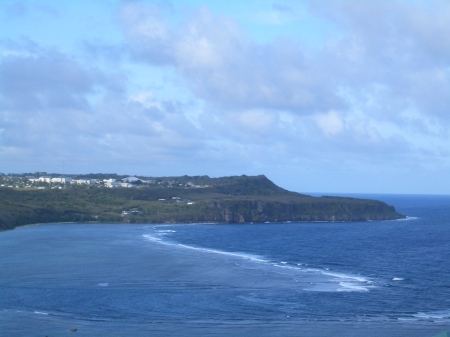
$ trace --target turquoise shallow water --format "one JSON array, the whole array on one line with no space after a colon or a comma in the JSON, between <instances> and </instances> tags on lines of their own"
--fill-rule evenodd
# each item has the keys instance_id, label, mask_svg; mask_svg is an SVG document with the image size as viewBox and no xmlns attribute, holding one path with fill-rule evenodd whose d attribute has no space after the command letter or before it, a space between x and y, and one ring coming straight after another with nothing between
<instances>
[{"instance_id":1,"label":"turquoise shallow water","mask_svg":"<svg viewBox=\"0 0 450 337\"><path fill-rule=\"evenodd\" d=\"M0 233L0 336L56 336L73 335L72 327L77 328L77 336L220 335L319 336L429 336L450 329L450 266L448 260L450 237L450 196L373 196L396 206L399 211L410 216L409 220L359 223L302 223L235 225L131 225L57 224L30 226Z\"/></svg>"}]
</instances>

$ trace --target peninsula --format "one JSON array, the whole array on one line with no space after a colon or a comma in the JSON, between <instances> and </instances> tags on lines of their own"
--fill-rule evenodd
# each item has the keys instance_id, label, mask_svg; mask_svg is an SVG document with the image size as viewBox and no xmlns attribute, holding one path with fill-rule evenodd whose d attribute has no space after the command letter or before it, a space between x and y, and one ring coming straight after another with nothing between
<instances>
[{"instance_id":1,"label":"peninsula","mask_svg":"<svg viewBox=\"0 0 450 337\"><path fill-rule=\"evenodd\" d=\"M134 177L100 174L81 175L69 178L54 174L48 176L36 177L28 175L14 176L0 175L0 229L9 229L26 224L54 222L74 222L167 223L246 223L300 221L306 222L323 221L346 222L350 221L391 220L406 217L396 212L394 207L380 201L374 200L327 196L315 197L286 190L276 185L265 176L236 176L217 178L202 176L163 177L158 178Z\"/></svg>"}]
</instances>

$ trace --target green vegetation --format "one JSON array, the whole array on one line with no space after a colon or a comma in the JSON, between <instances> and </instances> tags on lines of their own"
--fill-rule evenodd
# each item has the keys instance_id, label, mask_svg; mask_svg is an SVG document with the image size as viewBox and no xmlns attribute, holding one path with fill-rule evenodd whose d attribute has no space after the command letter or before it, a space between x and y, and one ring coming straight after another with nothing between
<instances>
[{"instance_id":1,"label":"green vegetation","mask_svg":"<svg viewBox=\"0 0 450 337\"><path fill-rule=\"evenodd\" d=\"M184 223L201 222L234 223L300 221L355 221L395 219L405 217L396 212L394 208L379 201L349 198L327 197L318 198L287 191L277 186L264 176L246 176L217 178L184 176L178 177L153 178L156 183L136 188L108 188L81 186L75 186L59 189L24 189L0 188L0 229L8 229L32 223L57 222L86 222L90 221L134 223Z\"/></svg>"}]
</instances>

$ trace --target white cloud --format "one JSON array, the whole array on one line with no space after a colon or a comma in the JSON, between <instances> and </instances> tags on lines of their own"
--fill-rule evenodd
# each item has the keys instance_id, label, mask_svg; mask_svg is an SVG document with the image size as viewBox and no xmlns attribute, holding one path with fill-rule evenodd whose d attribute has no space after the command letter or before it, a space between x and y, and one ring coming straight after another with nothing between
<instances>
[{"instance_id":1,"label":"white cloud","mask_svg":"<svg viewBox=\"0 0 450 337\"><path fill-rule=\"evenodd\" d=\"M130 43L130 46L137 57L151 62L155 62L159 64L163 64L172 62L171 57L173 53L171 49L173 47L169 42L173 38L165 22L162 21L167 10L162 4L158 5L154 4L148 4L138 1L131 1L123 3L119 15L119 19L124 25L126 34Z\"/></svg>"},{"instance_id":2,"label":"white cloud","mask_svg":"<svg viewBox=\"0 0 450 337\"><path fill-rule=\"evenodd\" d=\"M253 133L260 134L267 134L272 132L277 123L277 116L272 111L253 110L244 111L238 115L238 122L242 125L244 129Z\"/></svg>"},{"instance_id":3,"label":"white cloud","mask_svg":"<svg viewBox=\"0 0 450 337\"><path fill-rule=\"evenodd\" d=\"M131 96L129 100L131 102L136 102L141 104L146 108L156 108L161 109L162 107L161 102L155 99L152 92L147 90L148 91L143 91Z\"/></svg>"},{"instance_id":4,"label":"white cloud","mask_svg":"<svg viewBox=\"0 0 450 337\"><path fill-rule=\"evenodd\" d=\"M328 113L324 114L315 115L315 119L318 126L323 133L328 136L332 136L341 133L344 129L344 123L342 119L336 111L329 111Z\"/></svg>"},{"instance_id":5,"label":"white cloud","mask_svg":"<svg viewBox=\"0 0 450 337\"><path fill-rule=\"evenodd\" d=\"M134 56L146 60L151 64L155 64L155 55L160 55L162 49L167 53L165 61L171 64L184 79L194 94L203 99L233 108L258 108L289 109L310 113L331 104L338 106L343 103L335 93L325 69L316 64L294 45L293 41L279 40L266 46L260 46L250 40L249 36L232 19L213 15L209 10L203 8L176 28L166 24L166 30L171 29L168 40L149 41L145 32L134 34L130 39ZM127 32L134 31L134 23L124 19L123 23ZM145 19L151 22L155 19L149 14Z\"/></svg>"}]
</instances>

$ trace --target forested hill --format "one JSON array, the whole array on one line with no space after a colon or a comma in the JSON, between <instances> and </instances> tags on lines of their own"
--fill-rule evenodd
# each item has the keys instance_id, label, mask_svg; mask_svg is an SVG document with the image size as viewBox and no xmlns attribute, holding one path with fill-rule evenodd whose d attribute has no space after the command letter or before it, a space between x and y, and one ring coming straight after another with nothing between
<instances>
[{"instance_id":1,"label":"forested hill","mask_svg":"<svg viewBox=\"0 0 450 337\"><path fill-rule=\"evenodd\" d=\"M0 188L0 229L8 229L27 224L50 222L87 222L92 221L105 222L142 223L196 223L201 222L232 223L303 221L352 221L385 220L403 218L394 208L381 201L338 197L314 197L288 191L277 186L265 176L238 176L218 178L210 178L206 176L192 177L184 176L157 178L161 183L136 185L136 188L113 188L86 186L70 186L59 189L24 189Z\"/></svg>"}]
</instances>

